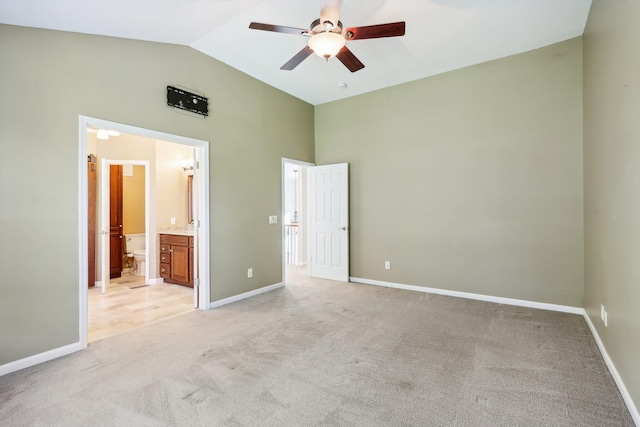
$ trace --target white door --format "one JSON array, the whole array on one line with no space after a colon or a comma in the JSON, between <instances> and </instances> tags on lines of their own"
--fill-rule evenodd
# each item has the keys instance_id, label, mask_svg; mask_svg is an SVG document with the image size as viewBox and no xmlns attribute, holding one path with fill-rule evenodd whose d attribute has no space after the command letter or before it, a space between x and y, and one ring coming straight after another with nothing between
<instances>
[{"instance_id":1,"label":"white door","mask_svg":"<svg viewBox=\"0 0 640 427\"><path fill-rule=\"evenodd\" d=\"M102 294L105 294L109 286L110 274L110 261L109 257L110 253L110 190L110 163L102 158L101 163L100 185L101 197L99 220L100 227L99 238L101 254L100 258L100 262L101 278L100 276Z\"/></svg>"},{"instance_id":2,"label":"white door","mask_svg":"<svg viewBox=\"0 0 640 427\"><path fill-rule=\"evenodd\" d=\"M313 277L342 281L348 281L349 273L349 256L348 163L309 167L309 184L310 274Z\"/></svg>"}]
</instances>

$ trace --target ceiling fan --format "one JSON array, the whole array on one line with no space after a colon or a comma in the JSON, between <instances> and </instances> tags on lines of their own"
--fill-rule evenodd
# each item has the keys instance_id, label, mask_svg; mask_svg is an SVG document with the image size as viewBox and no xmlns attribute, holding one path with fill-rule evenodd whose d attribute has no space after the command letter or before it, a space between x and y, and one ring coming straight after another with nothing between
<instances>
[{"instance_id":1,"label":"ceiling fan","mask_svg":"<svg viewBox=\"0 0 640 427\"><path fill-rule=\"evenodd\" d=\"M310 37L308 44L280 68L284 70L292 70L296 67L305 59L314 52L327 60L335 55L351 72L355 72L365 67L347 47L345 42L356 40L402 36L405 34L405 21L400 22L358 27L352 27L343 29L343 25L339 18L342 0L322 0L321 17L311 23L309 30L284 26L252 22L248 27L252 29L304 36Z\"/></svg>"}]
</instances>

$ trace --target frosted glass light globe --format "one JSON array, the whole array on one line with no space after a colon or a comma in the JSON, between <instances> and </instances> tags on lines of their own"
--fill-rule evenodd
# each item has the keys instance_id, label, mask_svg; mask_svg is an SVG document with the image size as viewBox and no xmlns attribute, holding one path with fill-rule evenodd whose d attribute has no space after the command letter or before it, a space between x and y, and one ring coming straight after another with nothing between
<instances>
[{"instance_id":1,"label":"frosted glass light globe","mask_svg":"<svg viewBox=\"0 0 640 427\"><path fill-rule=\"evenodd\" d=\"M323 58L328 59L338 54L341 49L345 46L346 40L341 34L330 32L322 32L311 37L307 45L319 56Z\"/></svg>"}]
</instances>

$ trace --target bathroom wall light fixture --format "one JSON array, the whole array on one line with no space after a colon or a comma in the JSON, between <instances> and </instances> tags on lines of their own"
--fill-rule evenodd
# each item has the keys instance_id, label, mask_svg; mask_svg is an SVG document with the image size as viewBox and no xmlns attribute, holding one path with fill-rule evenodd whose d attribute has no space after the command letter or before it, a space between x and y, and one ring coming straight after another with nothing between
<instances>
[{"instance_id":1,"label":"bathroom wall light fixture","mask_svg":"<svg viewBox=\"0 0 640 427\"><path fill-rule=\"evenodd\" d=\"M112 130L98 129L100 130L95 131L89 128L89 132L94 132L96 133L96 137L101 140L108 140L110 136L114 136L115 137L120 136L120 133L116 131Z\"/></svg>"}]
</instances>

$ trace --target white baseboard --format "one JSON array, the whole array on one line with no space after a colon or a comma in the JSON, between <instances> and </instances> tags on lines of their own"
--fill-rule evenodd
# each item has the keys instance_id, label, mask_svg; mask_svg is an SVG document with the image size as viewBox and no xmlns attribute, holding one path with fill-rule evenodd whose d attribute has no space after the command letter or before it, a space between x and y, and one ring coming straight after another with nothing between
<instances>
[{"instance_id":1,"label":"white baseboard","mask_svg":"<svg viewBox=\"0 0 640 427\"><path fill-rule=\"evenodd\" d=\"M502 304L526 307L554 311L563 312L582 315L585 312L583 308L524 300L464 292L410 285L351 277L348 279L351 282L414 291L455 297L471 299Z\"/></svg>"},{"instance_id":2,"label":"white baseboard","mask_svg":"<svg viewBox=\"0 0 640 427\"><path fill-rule=\"evenodd\" d=\"M45 362L70 354L79 351L83 349L80 342L68 345L44 352L12 362L0 366L0 376L1 376Z\"/></svg>"},{"instance_id":3,"label":"white baseboard","mask_svg":"<svg viewBox=\"0 0 640 427\"><path fill-rule=\"evenodd\" d=\"M640 414L631 397L626 387L613 362L609 356L603 343L599 336L599 335L589 316L585 310L583 310L583 316L590 329L599 349L608 368L615 381L636 426L640 426Z\"/></svg>"},{"instance_id":4,"label":"white baseboard","mask_svg":"<svg viewBox=\"0 0 640 427\"><path fill-rule=\"evenodd\" d=\"M283 287L285 283L281 282L279 283L267 286L251 291L240 294L234 296L211 302L209 308L211 309L225 305L244 299L264 293Z\"/></svg>"}]
</instances>

